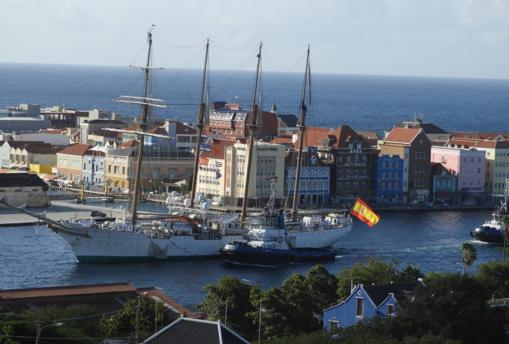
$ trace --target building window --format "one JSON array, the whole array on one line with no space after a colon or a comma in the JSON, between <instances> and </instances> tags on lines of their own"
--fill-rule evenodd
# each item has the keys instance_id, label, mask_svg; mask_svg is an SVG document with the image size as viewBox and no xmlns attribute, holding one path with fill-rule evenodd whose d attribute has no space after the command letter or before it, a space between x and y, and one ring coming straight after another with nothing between
<instances>
[{"instance_id":1,"label":"building window","mask_svg":"<svg viewBox=\"0 0 509 344\"><path fill-rule=\"evenodd\" d=\"M388 304L387 307L387 316L391 317L394 316L394 305L392 304Z\"/></svg>"},{"instance_id":2,"label":"building window","mask_svg":"<svg viewBox=\"0 0 509 344\"><path fill-rule=\"evenodd\" d=\"M362 298L357 298L356 301L356 316L360 318L364 317L363 316L364 310L364 299Z\"/></svg>"}]
</instances>

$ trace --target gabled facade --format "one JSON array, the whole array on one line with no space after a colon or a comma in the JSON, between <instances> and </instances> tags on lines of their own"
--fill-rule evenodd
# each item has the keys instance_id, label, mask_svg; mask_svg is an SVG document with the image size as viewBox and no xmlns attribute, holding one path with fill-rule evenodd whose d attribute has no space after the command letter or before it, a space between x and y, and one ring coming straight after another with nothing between
<instances>
[{"instance_id":1,"label":"gabled facade","mask_svg":"<svg viewBox=\"0 0 509 344\"><path fill-rule=\"evenodd\" d=\"M78 182L82 181L83 177L83 157L86 151L92 147L87 144L75 144L61 150L57 154L57 170L59 175L69 181Z\"/></svg>"},{"instance_id":2,"label":"gabled facade","mask_svg":"<svg viewBox=\"0 0 509 344\"><path fill-rule=\"evenodd\" d=\"M403 128L395 127L389 133L384 140L379 142L380 155L398 155L403 159L407 161L408 171L407 200L427 201L430 194L430 171L431 165L430 160L431 146L431 142L421 128Z\"/></svg>"},{"instance_id":3,"label":"gabled facade","mask_svg":"<svg viewBox=\"0 0 509 344\"><path fill-rule=\"evenodd\" d=\"M100 150L91 149L85 152L83 159L84 164L83 175L83 180L87 188L91 188L97 191L104 191L104 175L105 157L106 153Z\"/></svg>"},{"instance_id":4,"label":"gabled facade","mask_svg":"<svg viewBox=\"0 0 509 344\"><path fill-rule=\"evenodd\" d=\"M376 197L378 202L386 204L399 204L407 202L408 172L407 160L402 159L399 155L383 155L378 158L376 164Z\"/></svg>"},{"instance_id":5,"label":"gabled facade","mask_svg":"<svg viewBox=\"0 0 509 344\"><path fill-rule=\"evenodd\" d=\"M330 196L330 173L331 167L323 163L319 156L316 147L308 147L303 153L303 158L300 182L300 196L299 207L311 207L324 205L328 204ZM296 177L297 152L291 151L287 157L286 160L286 193L291 200L294 194L295 181Z\"/></svg>"},{"instance_id":6,"label":"gabled facade","mask_svg":"<svg viewBox=\"0 0 509 344\"><path fill-rule=\"evenodd\" d=\"M376 316L389 317L397 316L399 309L399 304L405 297L415 289L418 283L394 283L394 284L366 286L366 287L361 284L356 285L352 290L350 295L344 301L323 311L323 327L328 332L335 332L340 328L345 328L354 325L360 321L368 320Z\"/></svg>"}]
</instances>

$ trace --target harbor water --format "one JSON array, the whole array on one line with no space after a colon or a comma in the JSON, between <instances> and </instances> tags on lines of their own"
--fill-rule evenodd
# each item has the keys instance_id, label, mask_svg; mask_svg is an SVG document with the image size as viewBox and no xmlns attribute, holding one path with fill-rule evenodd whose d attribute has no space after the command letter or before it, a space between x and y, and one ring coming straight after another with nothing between
<instances>
[{"instance_id":1,"label":"harbor water","mask_svg":"<svg viewBox=\"0 0 509 344\"><path fill-rule=\"evenodd\" d=\"M264 288L278 285L293 272L306 273L311 264L300 264L271 268L235 267L229 266L219 259L200 260L179 262L166 262L93 265L78 264L68 244L56 234L42 226L10 227L0 228L0 289L38 287L58 285L129 282L138 287L149 286L159 286L179 302L191 308L202 301L205 295L203 286L215 282L224 275L231 275L247 280ZM413 263L424 271L462 272L460 249L462 242L471 241L469 231L491 216L489 211L435 211L429 212L409 211L407 212L381 212L382 219L376 227L370 228L355 220L353 231L338 244L338 254L335 261L325 264L328 270L334 273L360 262L374 258L394 262L400 267ZM478 251L478 259L470 271L474 271L480 263L502 258L502 251L500 247L474 242Z\"/></svg>"}]
</instances>

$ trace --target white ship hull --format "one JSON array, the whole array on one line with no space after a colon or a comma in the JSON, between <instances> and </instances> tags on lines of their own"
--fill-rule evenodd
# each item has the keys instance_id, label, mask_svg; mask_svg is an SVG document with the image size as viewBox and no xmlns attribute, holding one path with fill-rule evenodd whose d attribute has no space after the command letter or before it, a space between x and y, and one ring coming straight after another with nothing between
<instances>
[{"instance_id":1,"label":"white ship hull","mask_svg":"<svg viewBox=\"0 0 509 344\"><path fill-rule=\"evenodd\" d=\"M295 230L297 231L290 230L287 232L288 242L295 248L325 248L334 246L352 230L352 224L350 224L343 227L320 230Z\"/></svg>"},{"instance_id":2,"label":"white ship hull","mask_svg":"<svg viewBox=\"0 0 509 344\"><path fill-rule=\"evenodd\" d=\"M211 238L197 238L193 235L177 235L167 238L160 239L151 237L144 233L128 231L120 231L100 229L88 229L88 237L82 237L64 233L59 233L70 245L79 262L102 262L156 260L166 260L170 261L179 259L202 258L215 256L224 245L233 241L242 239L242 235L225 235L221 237Z\"/></svg>"}]
</instances>

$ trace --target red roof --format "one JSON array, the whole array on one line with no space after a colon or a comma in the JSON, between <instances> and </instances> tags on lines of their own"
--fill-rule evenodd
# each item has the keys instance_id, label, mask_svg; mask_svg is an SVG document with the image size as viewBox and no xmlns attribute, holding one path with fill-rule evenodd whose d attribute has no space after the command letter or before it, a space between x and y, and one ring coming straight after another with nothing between
<instances>
[{"instance_id":1,"label":"red roof","mask_svg":"<svg viewBox=\"0 0 509 344\"><path fill-rule=\"evenodd\" d=\"M413 142L413 141L417 136L420 132L422 130L419 128L402 128L396 127L391 130L391 131L387 136L384 141L389 142L395 142L409 144Z\"/></svg>"},{"instance_id":2,"label":"red roof","mask_svg":"<svg viewBox=\"0 0 509 344\"><path fill-rule=\"evenodd\" d=\"M79 144L74 144L58 152L58 153L62 154L83 156L88 149L92 148L92 146L91 145L78 143Z\"/></svg>"},{"instance_id":3,"label":"red roof","mask_svg":"<svg viewBox=\"0 0 509 344\"><path fill-rule=\"evenodd\" d=\"M136 140L130 140L128 141L121 143L123 144L118 145L118 148L131 148L137 146L137 144Z\"/></svg>"},{"instance_id":4,"label":"red roof","mask_svg":"<svg viewBox=\"0 0 509 344\"><path fill-rule=\"evenodd\" d=\"M457 137L453 137L448 141L447 145L457 146L461 146L467 148L488 148L505 149L509 149L509 141L502 141L490 140L476 139Z\"/></svg>"},{"instance_id":5,"label":"red roof","mask_svg":"<svg viewBox=\"0 0 509 344\"><path fill-rule=\"evenodd\" d=\"M72 286L38 288L6 290L0 291L0 300L26 299L29 298L43 298L59 296L84 295L92 295L109 293L128 292L135 292L138 290L128 283L120 283L116 284L98 284L94 285Z\"/></svg>"},{"instance_id":6,"label":"red roof","mask_svg":"<svg viewBox=\"0 0 509 344\"><path fill-rule=\"evenodd\" d=\"M224 159L225 153L225 148L233 145L236 141L224 139L218 140L219 139L214 139L210 145L211 147L211 151L206 153L205 152L202 154L211 158L220 159Z\"/></svg>"},{"instance_id":7,"label":"red roof","mask_svg":"<svg viewBox=\"0 0 509 344\"><path fill-rule=\"evenodd\" d=\"M333 129L317 127L308 127L305 132L304 139L304 147L321 147L328 146L329 142L333 148L341 147L343 143L353 138L361 138L352 128L347 125L344 125L337 128ZM299 142L298 139L294 146L298 146Z\"/></svg>"}]
</instances>

